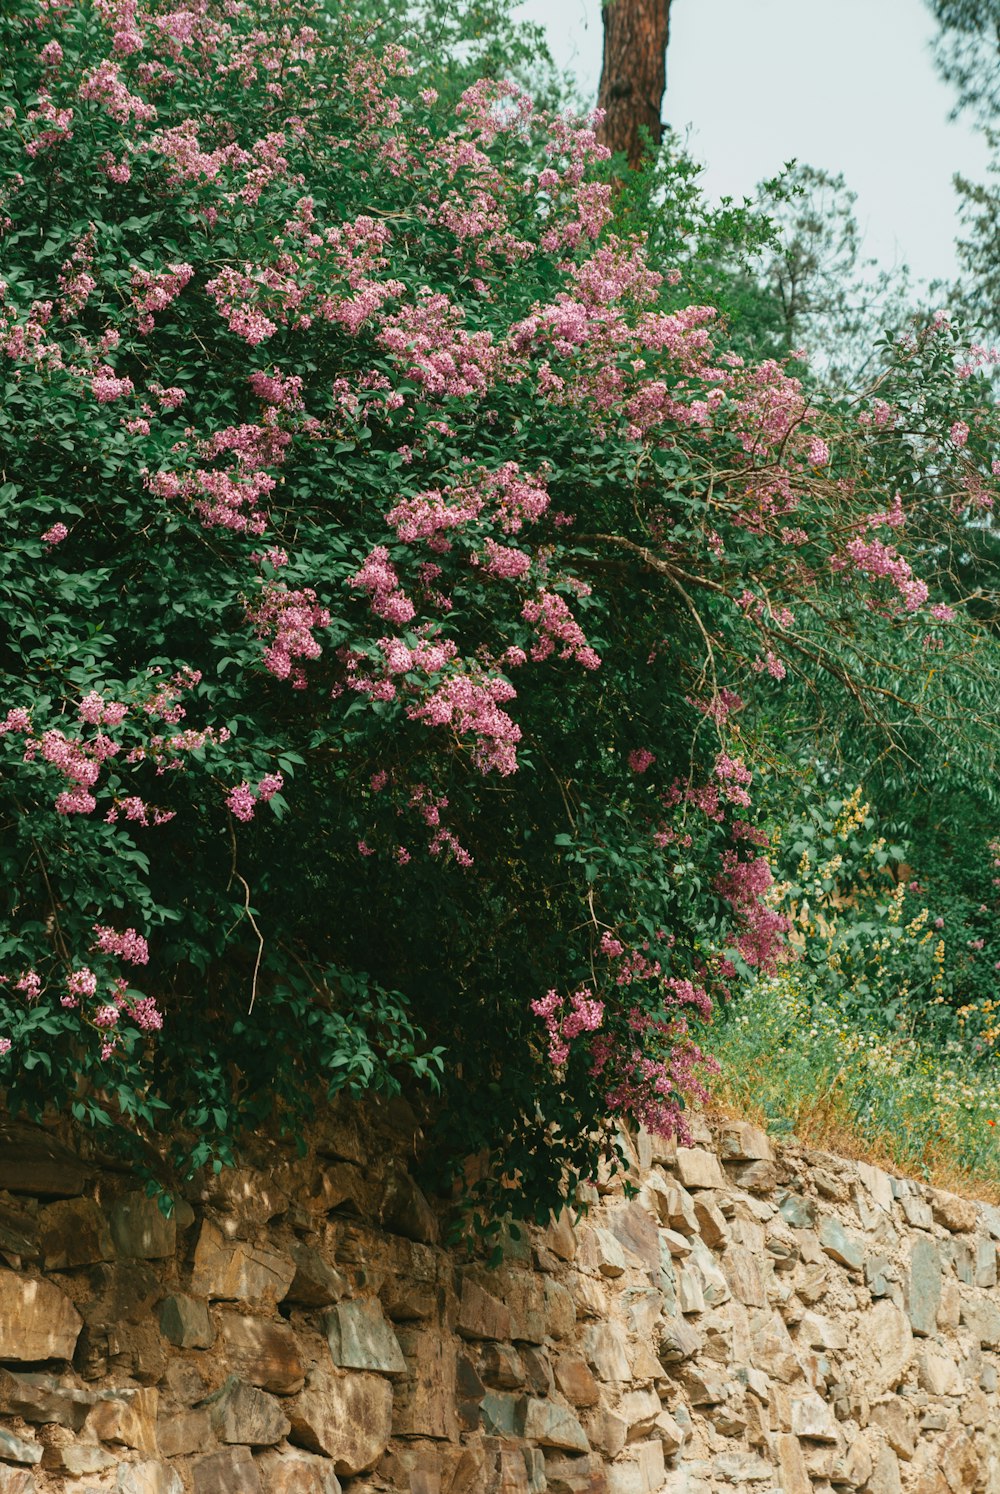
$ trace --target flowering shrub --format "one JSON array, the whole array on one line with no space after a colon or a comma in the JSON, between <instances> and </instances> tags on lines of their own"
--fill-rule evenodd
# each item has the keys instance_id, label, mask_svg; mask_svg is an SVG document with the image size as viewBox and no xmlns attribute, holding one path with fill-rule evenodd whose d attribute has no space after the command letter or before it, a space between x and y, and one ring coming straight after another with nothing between
<instances>
[{"instance_id":1,"label":"flowering shrub","mask_svg":"<svg viewBox=\"0 0 1000 1494\"><path fill-rule=\"evenodd\" d=\"M397 47L371 52L341 15L302 3L14 0L2 17L0 339L4 615L0 784L6 902L0 945L0 1077L13 1104L71 1106L79 1121L143 1130L167 1115L198 1163L272 1109L291 1124L326 1088L443 1084L435 1129L446 1159L484 1149L503 1159L482 1188L541 1205L593 1163L616 1117L684 1134L683 1106L709 1075L696 1036L714 998L780 961L788 918L774 904L755 779L777 767L766 724L787 681L830 680L877 718L891 693L894 731L920 730L928 648L945 683L989 638L958 607L948 539L990 508L997 487L993 419L982 381L943 319L898 346L880 389L851 410L821 411L780 364L743 362L712 306L689 304L680 270L650 265L640 236L617 230L611 186L589 122L543 115L514 84L482 81L446 109Z\"/></svg>"}]
</instances>

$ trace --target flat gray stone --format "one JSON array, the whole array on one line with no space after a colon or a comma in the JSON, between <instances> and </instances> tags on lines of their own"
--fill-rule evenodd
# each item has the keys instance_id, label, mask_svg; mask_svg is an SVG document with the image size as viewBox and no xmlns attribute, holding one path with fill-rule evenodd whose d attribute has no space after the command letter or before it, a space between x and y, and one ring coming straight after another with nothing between
<instances>
[{"instance_id":1,"label":"flat gray stone","mask_svg":"<svg viewBox=\"0 0 1000 1494\"><path fill-rule=\"evenodd\" d=\"M819 1242L826 1253L833 1259L849 1269L861 1271L864 1261L864 1251L862 1243L855 1237L848 1234L835 1216L827 1216L822 1222L819 1232Z\"/></svg>"},{"instance_id":2,"label":"flat gray stone","mask_svg":"<svg viewBox=\"0 0 1000 1494\"><path fill-rule=\"evenodd\" d=\"M374 1372L392 1377L406 1375L407 1366L394 1330L384 1316L380 1302L376 1299L354 1299L337 1305L324 1315L323 1322L333 1363L341 1368Z\"/></svg>"},{"instance_id":3,"label":"flat gray stone","mask_svg":"<svg viewBox=\"0 0 1000 1494\"><path fill-rule=\"evenodd\" d=\"M171 1294L164 1299L160 1309L160 1330L169 1342L180 1348L210 1348L215 1341L215 1331L210 1318L207 1303L183 1294Z\"/></svg>"},{"instance_id":4,"label":"flat gray stone","mask_svg":"<svg viewBox=\"0 0 1000 1494\"><path fill-rule=\"evenodd\" d=\"M35 1466L41 1461L43 1450L42 1445L22 1438L5 1429L0 1428L0 1460L20 1465Z\"/></svg>"},{"instance_id":5,"label":"flat gray stone","mask_svg":"<svg viewBox=\"0 0 1000 1494\"><path fill-rule=\"evenodd\" d=\"M911 1246L910 1268L907 1306L913 1333L925 1337L936 1333L937 1314L941 1299L942 1269L940 1254L937 1247L931 1238L923 1236L914 1239Z\"/></svg>"}]
</instances>

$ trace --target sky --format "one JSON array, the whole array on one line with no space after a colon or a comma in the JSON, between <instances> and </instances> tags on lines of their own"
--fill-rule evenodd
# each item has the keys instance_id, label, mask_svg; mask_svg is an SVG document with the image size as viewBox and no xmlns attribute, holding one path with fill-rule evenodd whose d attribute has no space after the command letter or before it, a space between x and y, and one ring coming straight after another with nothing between
<instances>
[{"instance_id":1,"label":"sky","mask_svg":"<svg viewBox=\"0 0 1000 1494\"><path fill-rule=\"evenodd\" d=\"M952 178L956 170L979 181L986 176L987 147L966 122L948 122L953 93L937 76L931 60L932 20L922 0L672 0L665 118L687 136L692 155L707 164L703 183L710 197L751 195L757 181L777 173L789 158L844 174L847 186L857 194L856 213L864 238L864 252L887 268L906 262L918 279L952 278L957 269L953 243L959 229ZM544 24L556 64L571 69L588 97L596 98L602 43L600 0L523 0L521 15Z\"/></svg>"}]
</instances>

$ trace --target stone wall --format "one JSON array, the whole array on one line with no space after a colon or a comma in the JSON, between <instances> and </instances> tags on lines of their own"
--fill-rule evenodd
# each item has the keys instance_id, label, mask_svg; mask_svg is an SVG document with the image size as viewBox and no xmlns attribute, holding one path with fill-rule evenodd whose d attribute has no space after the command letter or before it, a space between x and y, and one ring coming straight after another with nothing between
<instances>
[{"instance_id":1,"label":"stone wall","mask_svg":"<svg viewBox=\"0 0 1000 1494\"><path fill-rule=\"evenodd\" d=\"M276 1143L258 1143L241 1167L195 1187L167 1220L129 1175L80 1157L45 1133L11 1125L0 1133L0 1494L182 1494L405 1494L772 1494L830 1494L838 1489L880 1494L1000 1494L1000 1292L996 1286L1000 1211L789 1143L776 1149L750 1125L701 1123L696 1147L679 1150L639 1137L640 1193L628 1200L614 1180L594 1190L588 1215L524 1233L495 1270L439 1243L439 1216L401 1162L415 1138L387 1112L332 1121L303 1159Z\"/></svg>"}]
</instances>

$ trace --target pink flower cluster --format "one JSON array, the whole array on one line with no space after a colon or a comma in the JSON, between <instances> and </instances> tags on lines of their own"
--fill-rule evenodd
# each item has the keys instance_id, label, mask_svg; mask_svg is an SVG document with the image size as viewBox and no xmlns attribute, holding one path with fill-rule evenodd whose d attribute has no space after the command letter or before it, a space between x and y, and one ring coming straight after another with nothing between
<instances>
[{"instance_id":1,"label":"pink flower cluster","mask_svg":"<svg viewBox=\"0 0 1000 1494\"><path fill-rule=\"evenodd\" d=\"M773 971L790 923L789 919L768 906L764 900L773 883L771 868L765 857L741 861L736 852L729 850L722 853L723 870L716 882L717 891L733 906L740 926L736 941L736 948L748 964L765 972Z\"/></svg>"},{"instance_id":2,"label":"pink flower cluster","mask_svg":"<svg viewBox=\"0 0 1000 1494\"><path fill-rule=\"evenodd\" d=\"M589 671L599 668L602 660L587 642L584 634L565 601L559 594L548 590L542 590L536 600L526 602L522 608L522 617L536 628L538 638L531 650L531 658L537 662L549 658L559 647L559 658L568 660L572 659Z\"/></svg>"},{"instance_id":3,"label":"pink flower cluster","mask_svg":"<svg viewBox=\"0 0 1000 1494\"><path fill-rule=\"evenodd\" d=\"M843 557L835 557L831 563L833 570L844 570L851 566L859 573L872 577L891 581L902 599L907 611L916 611L927 601L928 586L913 576L912 568L893 546L887 545L880 541L857 538L847 543Z\"/></svg>"},{"instance_id":4,"label":"pink flower cluster","mask_svg":"<svg viewBox=\"0 0 1000 1494\"><path fill-rule=\"evenodd\" d=\"M318 603L316 593L310 588L289 590L273 581L266 581L258 604L247 609L247 618L254 626L258 637L271 639L263 651L265 668L278 679L291 680L293 688L304 689L307 683L305 672L298 660L315 660L321 655L321 645L314 636L314 630L330 627L330 612Z\"/></svg>"},{"instance_id":5,"label":"pink flower cluster","mask_svg":"<svg viewBox=\"0 0 1000 1494\"><path fill-rule=\"evenodd\" d=\"M235 818L243 822L250 822L253 818L257 802L267 802L283 789L284 780L281 773L264 775L259 781L255 792L246 780L229 790L225 797L226 806Z\"/></svg>"},{"instance_id":6,"label":"pink flower cluster","mask_svg":"<svg viewBox=\"0 0 1000 1494\"><path fill-rule=\"evenodd\" d=\"M554 988L530 1003L531 1009L544 1022L548 1036L547 1052L550 1063L556 1068L561 1068L569 1060L571 1040L585 1032L594 1032L600 1028L604 1018L604 1002L594 996L591 990L585 986L570 995L568 1008Z\"/></svg>"},{"instance_id":7,"label":"pink flower cluster","mask_svg":"<svg viewBox=\"0 0 1000 1494\"><path fill-rule=\"evenodd\" d=\"M372 611L378 616L399 626L404 625L414 617L415 610L413 604L400 587L398 575L389 558L388 550L383 546L376 546L368 555L362 567L348 582L351 587L368 593Z\"/></svg>"},{"instance_id":8,"label":"pink flower cluster","mask_svg":"<svg viewBox=\"0 0 1000 1494\"><path fill-rule=\"evenodd\" d=\"M516 697L514 687L503 676L475 676L457 672L430 692L421 704L409 707L407 713L411 719L422 721L431 726L449 726L458 736L471 735L474 740L472 758L483 775L495 770L505 777L517 769L516 749L522 731L502 708L502 704Z\"/></svg>"},{"instance_id":9,"label":"pink flower cluster","mask_svg":"<svg viewBox=\"0 0 1000 1494\"><path fill-rule=\"evenodd\" d=\"M113 955L129 963L136 964L147 964L149 957L148 945L146 939L137 933L133 927L121 932L110 926L94 925L94 931L96 938L94 948L104 953Z\"/></svg>"},{"instance_id":10,"label":"pink flower cluster","mask_svg":"<svg viewBox=\"0 0 1000 1494\"><path fill-rule=\"evenodd\" d=\"M131 299L137 318L137 327L140 333L147 334L153 330L155 315L168 307L185 288L194 274L193 266L186 263L169 265L166 271L152 272L134 266L131 273Z\"/></svg>"}]
</instances>

